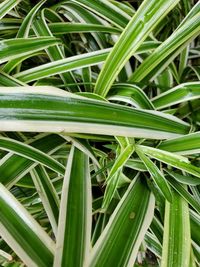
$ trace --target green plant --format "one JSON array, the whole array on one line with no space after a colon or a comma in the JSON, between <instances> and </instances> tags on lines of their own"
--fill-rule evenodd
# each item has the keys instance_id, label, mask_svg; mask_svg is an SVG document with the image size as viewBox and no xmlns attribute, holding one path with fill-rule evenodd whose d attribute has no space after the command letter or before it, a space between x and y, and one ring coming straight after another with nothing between
<instances>
[{"instance_id":1,"label":"green plant","mask_svg":"<svg viewBox=\"0 0 200 267\"><path fill-rule=\"evenodd\" d=\"M140 1L84 0L52 1L6 0L0 3L0 156L0 260L1 266L76 267L86 267L135 266L188 267L198 266L200 259L200 116L199 110L200 104L200 45L199 41L200 25L200 1L188 0L148 0Z\"/></svg>"}]
</instances>

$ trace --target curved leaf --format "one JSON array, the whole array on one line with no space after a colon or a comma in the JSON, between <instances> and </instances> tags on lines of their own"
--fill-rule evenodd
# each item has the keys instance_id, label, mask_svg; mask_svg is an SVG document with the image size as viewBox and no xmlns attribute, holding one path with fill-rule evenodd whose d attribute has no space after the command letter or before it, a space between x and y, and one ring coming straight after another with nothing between
<instances>
[{"instance_id":1,"label":"curved leaf","mask_svg":"<svg viewBox=\"0 0 200 267\"><path fill-rule=\"evenodd\" d=\"M114 212L111 216L109 221L105 228L100 237L97 241L91 253L91 261L89 265L91 267L124 266L133 266L142 240L150 224L153 217L154 203L154 198L148 189L146 185L141 182L139 178L135 178L130 185L128 189L120 201Z\"/></svg>"},{"instance_id":2,"label":"curved leaf","mask_svg":"<svg viewBox=\"0 0 200 267\"><path fill-rule=\"evenodd\" d=\"M55 37L41 37L39 38L29 38L27 39L25 38L11 39L0 41L0 48L1 46L0 55L0 64L12 59L14 59L20 57L24 55L31 54L35 51L39 51L44 49L48 47L59 43L59 40L54 38Z\"/></svg>"},{"instance_id":3,"label":"curved leaf","mask_svg":"<svg viewBox=\"0 0 200 267\"><path fill-rule=\"evenodd\" d=\"M38 88L34 91L34 87L22 88L1 88L0 95L0 108L1 112L0 121L1 119L0 129L6 131L14 129L20 131L33 131L38 132L42 131L65 132L72 132L87 133L122 136L139 137L159 139L168 138L187 133L189 129L187 124L173 116L153 111L140 110L109 103L102 101L98 101L78 96L59 90L50 87Z\"/></svg>"},{"instance_id":4,"label":"curved leaf","mask_svg":"<svg viewBox=\"0 0 200 267\"><path fill-rule=\"evenodd\" d=\"M3 238L9 245L28 266L35 266L48 267L52 265L55 246L54 242L50 238L44 231L42 228L35 220L25 209L12 195L0 182L0 234Z\"/></svg>"},{"instance_id":5,"label":"curved leaf","mask_svg":"<svg viewBox=\"0 0 200 267\"><path fill-rule=\"evenodd\" d=\"M167 1L163 0L159 1L153 0L144 0L137 11L121 35L119 39L113 48L107 59L99 76L96 84L94 92L101 95L105 97L107 94L115 79L123 67L132 55L138 48L146 38L148 35L168 12L180 1L178 0L174 1L170 0Z\"/></svg>"}]
</instances>

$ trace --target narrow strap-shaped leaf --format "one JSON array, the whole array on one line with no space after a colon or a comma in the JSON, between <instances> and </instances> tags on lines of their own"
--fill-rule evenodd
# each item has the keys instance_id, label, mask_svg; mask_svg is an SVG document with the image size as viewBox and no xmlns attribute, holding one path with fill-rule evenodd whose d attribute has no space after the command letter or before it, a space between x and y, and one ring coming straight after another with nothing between
<instances>
[{"instance_id":1,"label":"narrow strap-shaped leaf","mask_svg":"<svg viewBox=\"0 0 200 267\"><path fill-rule=\"evenodd\" d=\"M104 210L106 210L109 206L115 193L116 193L117 187L122 176L123 175L122 170L127 161L131 156L133 153L135 149L135 145L130 143L128 139L120 136L116 137L116 139L118 142L120 146L118 150L119 150L119 154L117 150L116 155L116 159L109 173L108 177L106 177L106 188L103 199L102 208Z\"/></svg>"},{"instance_id":2,"label":"narrow strap-shaped leaf","mask_svg":"<svg viewBox=\"0 0 200 267\"><path fill-rule=\"evenodd\" d=\"M118 185L120 180L121 174L122 174L120 170L118 170L108 181L106 185L105 193L104 194L103 201L101 209L102 211L106 211L108 208L116 192L117 188Z\"/></svg>"},{"instance_id":3,"label":"narrow strap-shaped leaf","mask_svg":"<svg viewBox=\"0 0 200 267\"><path fill-rule=\"evenodd\" d=\"M199 229L200 227L200 214L197 214L195 211L191 210L190 211L190 215L191 231L191 236L193 241L200 246L200 233Z\"/></svg>"},{"instance_id":4,"label":"narrow strap-shaped leaf","mask_svg":"<svg viewBox=\"0 0 200 267\"><path fill-rule=\"evenodd\" d=\"M200 262L200 250L198 245L194 242L192 242L192 248L197 262Z\"/></svg>"},{"instance_id":5,"label":"narrow strap-shaped leaf","mask_svg":"<svg viewBox=\"0 0 200 267\"><path fill-rule=\"evenodd\" d=\"M40 165L36 167L30 172L35 186L43 205L48 217L53 229L55 235L56 237L57 231L58 220L59 210L59 198L55 189L49 177L47 171L46 173L45 168Z\"/></svg>"},{"instance_id":6,"label":"narrow strap-shaped leaf","mask_svg":"<svg viewBox=\"0 0 200 267\"><path fill-rule=\"evenodd\" d=\"M22 81L27 82L33 81L39 79L53 75L54 75L62 73L84 67L96 65L103 62L106 58L110 49L103 49L103 50L92 52L87 53L59 60L49 63L24 71L21 72L15 75L15 77ZM41 37L39 38L43 38L45 37Z\"/></svg>"},{"instance_id":7,"label":"narrow strap-shaped leaf","mask_svg":"<svg viewBox=\"0 0 200 267\"><path fill-rule=\"evenodd\" d=\"M133 158L129 159L126 163L125 166L132 169L137 170L142 172L147 171L146 167L140 159L131 159Z\"/></svg>"},{"instance_id":8,"label":"narrow strap-shaped leaf","mask_svg":"<svg viewBox=\"0 0 200 267\"><path fill-rule=\"evenodd\" d=\"M7 188L11 188L14 185L35 166L38 164L34 161L30 160L29 158L25 158L19 155L10 152L0 160L0 174L1 172L0 182L6 186ZM36 138L30 143L28 144L43 152L46 154L48 154L58 148L66 142L60 137L61 136L51 134L47 135L45 133L44 137L43 135Z\"/></svg>"},{"instance_id":9,"label":"narrow strap-shaped leaf","mask_svg":"<svg viewBox=\"0 0 200 267\"><path fill-rule=\"evenodd\" d=\"M0 41L1 50L0 53L0 63L3 63L9 60L17 58L23 56L23 55L32 54L33 52L42 50L48 47L59 43L59 40L53 37L41 37L39 38L25 38L11 39Z\"/></svg>"},{"instance_id":10,"label":"narrow strap-shaped leaf","mask_svg":"<svg viewBox=\"0 0 200 267\"><path fill-rule=\"evenodd\" d=\"M13 8L22 0L7 0L3 1L0 5L0 19L1 19Z\"/></svg>"},{"instance_id":11,"label":"narrow strap-shaped leaf","mask_svg":"<svg viewBox=\"0 0 200 267\"><path fill-rule=\"evenodd\" d=\"M107 59L101 72L98 78L95 89L95 93L106 96L115 79L119 73L131 56L137 49L142 43L148 35L163 18L180 0L167 0L169 1L162 0L158 2L157 0L144 0L137 11L121 35L119 39L113 48Z\"/></svg>"},{"instance_id":12,"label":"narrow strap-shaped leaf","mask_svg":"<svg viewBox=\"0 0 200 267\"><path fill-rule=\"evenodd\" d=\"M151 251L159 258L161 258L162 250L162 246L154 234L153 234L148 231L147 232L145 236L145 243L150 251Z\"/></svg>"},{"instance_id":13,"label":"narrow strap-shaped leaf","mask_svg":"<svg viewBox=\"0 0 200 267\"><path fill-rule=\"evenodd\" d=\"M39 267L37 266L46 267L52 266L53 260L53 255L55 247L54 243L41 227L35 220L25 209L1 183L0 186L0 235L24 262L28 266Z\"/></svg>"},{"instance_id":14,"label":"narrow strap-shaped leaf","mask_svg":"<svg viewBox=\"0 0 200 267\"><path fill-rule=\"evenodd\" d=\"M101 25L97 24L75 23L59 22L61 23L49 23L48 26L51 31L54 34L52 35L57 35L69 33L92 32L103 32L119 34L122 31L117 28L106 26Z\"/></svg>"},{"instance_id":15,"label":"narrow strap-shaped leaf","mask_svg":"<svg viewBox=\"0 0 200 267\"><path fill-rule=\"evenodd\" d=\"M20 79L19 80L21 81L28 82L37 80L43 78L62 73L67 72L78 69L79 68L83 68L96 65L105 61L108 55L111 50L110 48L106 48L98 51L90 52L79 55L72 56L68 58L57 60L53 62L44 64L21 72L16 74L15 77ZM145 52L143 51L149 50L149 45L151 48L152 44L152 43L144 42L137 50L134 54L140 53L138 54ZM152 45L155 46L155 43Z\"/></svg>"},{"instance_id":16,"label":"narrow strap-shaped leaf","mask_svg":"<svg viewBox=\"0 0 200 267\"><path fill-rule=\"evenodd\" d=\"M0 86L4 86L9 87L9 86L13 87L20 86L25 86L26 84L5 73L4 72L0 72Z\"/></svg>"},{"instance_id":17,"label":"narrow strap-shaped leaf","mask_svg":"<svg viewBox=\"0 0 200 267\"><path fill-rule=\"evenodd\" d=\"M200 12L200 3L198 0L197 2L190 10L187 15L184 19L179 25L178 28L179 28L186 22Z\"/></svg>"},{"instance_id":18,"label":"narrow strap-shaped leaf","mask_svg":"<svg viewBox=\"0 0 200 267\"><path fill-rule=\"evenodd\" d=\"M22 20L18 18L2 18L0 22L0 30L4 30L19 29L19 28L21 24Z\"/></svg>"},{"instance_id":19,"label":"narrow strap-shaped leaf","mask_svg":"<svg viewBox=\"0 0 200 267\"><path fill-rule=\"evenodd\" d=\"M184 136L182 137L176 138L162 142L159 146L158 148L164 150L172 152L174 152L177 154L186 155L190 155L198 153L200 153L200 132L196 132Z\"/></svg>"},{"instance_id":20,"label":"narrow strap-shaped leaf","mask_svg":"<svg viewBox=\"0 0 200 267\"><path fill-rule=\"evenodd\" d=\"M164 176L155 164L137 147L136 146L136 151L141 160L143 161L152 178L162 193L165 198L170 202L172 202L172 195L170 187L166 180Z\"/></svg>"},{"instance_id":21,"label":"narrow strap-shaped leaf","mask_svg":"<svg viewBox=\"0 0 200 267\"><path fill-rule=\"evenodd\" d=\"M57 161L52 158L41 151L24 143L17 141L16 140L2 137L0 137L0 148L7 151L11 151L17 154L27 158L45 165L46 166L51 169L63 175L65 170L64 166Z\"/></svg>"},{"instance_id":22,"label":"narrow strap-shaped leaf","mask_svg":"<svg viewBox=\"0 0 200 267\"><path fill-rule=\"evenodd\" d=\"M113 175L123 167L134 151L135 150L135 146L133 144L129 144L119 155L115 161L115 162L110 171L109 175L107 179L108 182L110 178L111 179Z\"/></svg>"},{"instance_id":23,"label":"narrow strap-shaped leaf","mask_svg":"<svg viewBox=\"0 0 200 267\"><path fill-rule=\"evenodd\" d=\"M200 98L200 89L199 91L200 86L200 82L194 82L190 83L187 83L179 85L178 86L167 91L152 99L152 101L154 105L157 109L161 109L164 108L177 104L188 101Z\"/></svg>"},{"instance_id":24,"label":"narrow strap-shaped leaf","mask_svg":"<svg viewBox=\"0 0 200 267\"><path fill-rule=\"evenodd\" d=\"M196 211L200 213L200 204L194 197L194 196L185 189L186 187L182 185L170 177L167 177L167 179L172 187L191 205Z\"/></svg>"},{"instance_id":25,"label":"narrow strap-shaped leaf","mask_svg":"<svg viewBox=\"0 0 200 267\"><path fill-rule=\"evenodd\" d=\"M37 35L42 37L43 36L53 36L50 30L49 29L47 24L45 20L45 13L43 9L41 16L41 18L36 20L35 21L33 25L34 26L33 28ZM61 48L57 45L56 46L48 47L46 50L52 62L53 61L60 60L65 58L64 54ZM66 72L61 75L61 77L65 84L70 83L76 83L76 81L72 73L68 73ZM74 87L70 87L72 91L79 91L78 87L76 86L72 86Z\"/></svg>"},{"instance_id":26,"label":"narrow strap-shaped leaf","mask_svg":"<svg viewBox=\"0 0 200 267\"><path fill-rule=\"evenodd\" d=\"M87 141L88 140L74 138L70 136L67 136L63 134L61 136L66 140L69 142L72 142L75 147L76 147L84 153L88 155L89 159L90 157L94 163L99 167L100 167L100 165L91 146L90 145Z\"/></svg>"},{"instance_id":27,"label":"narrow strap-shaped leaf","mask_svg":"<svg viewBox=\"0 0 200 267\"><path fill-rule=\"evenodd\" d=\"M167 200L166 203L165 212L164 229L163 252L162 254L161 267L188 267L190 259L190 248L191 244L190 237L190 231L189 210L188 205L186 201L180 196L175 192L173 192L173 202L170 204Z\"/></svg>"},{"instance_id":28,"label":"narrow strap-shaped leaf","mask_svg":"<svg viewBox=\"0 0 200 267\"><path fill-rule=\"evenodd\" d=\"M190 173L195 176L200 178L200 168L193 165L190 162L186 157L180 156L173 153L150 147L139 145L140 149L147 155L160 161L170 165L179 169L187 172Z\"/></svg>"},{"instance_id":29,"label":"narrow strap-shaped leaf","mask_svg":"<svg viewBox=\"0 0 200 267\"><path fill-rule=\"evenodd\" d=\"M145 60L143 62L132 75L129 80L131 82L140 82L145 79L151 79L158 69L158 68L161 69L161 65L165 63L166 62L169 56L170 58L173 53L176 55L176 50L181 46L183 50L190 40L195 38L199 33L200 29L200 14L198 14L192 18L185 23L178 29L167 39Z\"/></svg>"},{"instance_id":30,"label":"narrow strap-shaped leaf","mask_svg":"<svg viewBox=\"0 0 200 267\"><path fill-rule=\"evenodd\" d=\"M79 1L74 0L73 1L78 3L80 6L80 4L87 8L96 13L105 19L110 21L111 23L116 25L119 27L124 28L128 22L130 18L129 15L128 15L119 8L112 3L108 1L104 0L97 0L93 1L87 0L77 0Z\"/></svg>"},{"instance_id":31,"label":"narrow strap-shaped leaf","mask_svg":"<svg viewBox=\"0 0 200 267\"><path fill-rule=\"evenodd\" d=\"M25 60L35 56L46 56L44 51L36 51L36 52L22 56L15 59L13 59L9 61L5 64L3 65L2 70L4 72L8 74L17 67L17 69L24 60L25 62ZM26 84L22 83L24 82L19 81L21 84L26 85ZM18 79L16 79L12 76L13 81L14 79L16 80Z\"/></svg>"},{"instance_id":32,"label":"narrow strap-shaped leaf","mask_svg":"<svg viewBox=\"0 0 200 267\"><path fill-rule=\"evenodd\" d=\"M156 238L158 239L161 244L163 240L163 226L159 219L155 216L154 217L150 226L151 231L155 234Z\"/></svg>"},{"instance_id":33,"label":"narrow strap-shaped leaf","mask_svg":"<svg viewBox=\"0 0 200 267\"><path fill-rule=\"evenodd\" d=\"M1 120L0 129L4 131L14 131L53 132L68 132L98 134L135 137L141 137L159 139L166 139L188 133L189 129L189 125L173 116L156 111L150 111L132 108L96 100L80 97L55 88L49 87L42 88L38 86L35 91L34 87L12 88L1 88L0 93L0 109L1 111L0 122Z\"/></svg>"},{"instance_id":34,"label":"narrow strap-shaped leaf","mask_svg":"<svg viewBox=\"0 0 200 267\"><path fill-rule=\"evenodd\" d=\"M138 108L150 109L154 109L154 106L145 94L138 86L130 84L120 83L119 84L113 85L108 95L108 99L111 100L125 101L125 102L130 104Z\"/></svg>"},{"instance_id":35,"label":"narrow strap-shaped leaf","mask_svg":"<svg viewBox=\"0 0 200 267\"><path fill-rule=\"evenodd\" d=\"M27 38L28 36L29 31L33 20L34 18L34 17L39 9L46 1L47 0L41 0L38 4L33 7L32 9L27 15L23 21L20 27L16 37L19 38Z\"/></svg>"},{"instance_id":36,"label":"narrow strap-shaped leaf","mask_svg":"<svg viewBox=\"0 0 200 267\"><path fill-rule=\"evenodd\" d=\"M200 184L200 179L196 177L189 175L191 176L186 175L182 175L173 171L172 171L165 169L166 172L177 181L180 183L190 185L195 186Z\"/></svg>"},{"instance_id":37,"label":"narrow strap-shaped leaf","mask_svg":"<svg viewBox=\"0 0 200 267\"><path fill-rule=\"evenodd\" d=\"M132 182L113 213L106 227L97 241L91 253L91 258L90 267L99 267L116 266L114 267L125 266L132 267L134 264L141 243L150 224L153 217L154 207L155 202L154 197L150 192L147 187L139 178L135 178Z\"/></svg>"},{"instance_id":38,"label":"narrow strap-shaped leaf","mask_svg":"<svg viewBox=\"0 0 200 267\"><path fill-rule=\"evenodd\" d=\"M89 255L91 230L92 214L91 184L89 170L89 161L87 156L82 152L73 146L72 146L67 165L62 191L58 230L54 267L76 266L77 267L87 266L87 263Z\"/></svg>"},{"instance_id":39,"label":"narrow strap-shaped leaf","mask_svg":"<svg viewBox=\"0 0 200 267\"><path fill-rule=\"evenodd\" d=\"M66 10L67 11L66 15L68 16L69 12L70 12L72 16L69 15L71 21L72 18L72 21L91 24L108 25L108 24L104 22L98 17L87 9L78 3L70 1L66 1L68 2L64 4L66 5L62 5L62 8L65 14ZM108 47L108 44L106 39L105 34L104 34L100 32L92 32L91 34L87 34L87 38L89 42L92 49L93 50L98 50L99 48L103 49ZM93 39L94 37L94 41Z\"/></svg>"},{"instance_id":40,"label":"narrow strap-shaped leaf","mask_svg":"<svg viewBox=\"0 0 200 267\"><path fill-rule=\"evenodd\" d=\"M134 145L130 144L119 154L119 155L115 161L106 180L106 188L102 205L102 210L107 209L112 199L117 188L121 172L122 169L127 161L130 157L134 151L135 149Z\"/></svg>"}]
</instances>

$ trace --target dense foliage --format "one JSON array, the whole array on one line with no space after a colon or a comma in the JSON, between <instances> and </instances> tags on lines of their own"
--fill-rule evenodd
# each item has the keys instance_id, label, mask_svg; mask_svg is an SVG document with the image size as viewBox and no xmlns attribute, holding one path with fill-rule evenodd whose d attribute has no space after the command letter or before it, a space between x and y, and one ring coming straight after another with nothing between
<instances>
[{"instance_id":1,"label":"dense foliage","mask_svg":"<svg viewBox=\"0 0 200 267\"><path fill-rule=\"evenodd\" d=\"M200 258L200 79L200 1L190 0L146 0L142 1L90 0L43 1L19 0L0 0L0 203L0 266L57 267L119 267L130 266L192 267L199 266Z\"/></svg>"}]
</instances>

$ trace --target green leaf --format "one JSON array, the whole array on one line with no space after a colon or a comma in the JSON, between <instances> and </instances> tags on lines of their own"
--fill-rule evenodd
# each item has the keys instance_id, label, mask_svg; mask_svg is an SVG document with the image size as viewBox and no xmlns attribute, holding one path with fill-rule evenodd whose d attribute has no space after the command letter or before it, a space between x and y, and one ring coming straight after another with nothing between
<instances>
[{"instance_id":1,"label":"green leaf","mask_svg":"<svg viewBox=\"0 0 200 267\"><path fill-rule=\"evenodd\" d=\"M27 55L22 56L15 59L13 59L9 61L5 64L4 65L2 69L2 71L8 74L12 73L10 72L12 71L16 68L17 72L19 68L19 65L20 67L22 62L26 60L31 58L35 56L39 57L40 56L45 56L45 53L42 51L37 51L33 53L31 53ZM25 86L26 84L16 79L12 76L12 79L15 80L16 80L21 84Z\"/></svg>"},{"instance_id":2,"label":"green leaf","mask_svg":"<svg viewBox=\"0 0 200 267\"><path fill-rule=\"evenodd\" d=\"M0 258L3 257L3 259L7 260L8 261L12 261L13 259L13 257L11 255L0 249Z\"/></svg>"},{"instance_id":3,"label":"green leaf","mask_svg":"<svg viewBox=\"0 0 200 267\"><path fill-rule=\"evenodd\" d=\"M189 132L189 125L173 116L153 111L140 110L109 103L102 101L98 101L74 95L52 87L37 87L37 90L33 87L18 88L1 88L0 95L0 103L1 115L0 119L3 123L0 124L0 129L6 131L29 131L42 132L46 131L55 132L68 132L98 134L147 138L162 139L171 138Z\"/></svg>"},{"instance_id":4,"label":"green leaf","mask_svg":"<svg viewBox=\"0 0 200 267\"><path fill-rule=\"evenodd\" d=\"M147 232L145 236L145 243L150 251L154 254L159 258L161 258L162 250L162 246L154 234L153 234L148 231Z\"/></svg>"},{"instance_id":5,"label":"green leaf","mask_svg":"<svg viewBox=\"0 0 200 267\"><path fill-rule=\"evenodd\" d=\"M176 154L185 155L190 155L198 153L200 153L200 132L196 132L184 136L182 137L176 138L162 142L158 147L160 149L172 152L175 152Z\"/></svg>"},{"instance_id":6,"label":"green leaf","mask_svg":"<svg viewBox=\"0 0 200 267\"><path fill-rule=\"evenodd\" d=\"M27 15L23 21L17 33L17 38L28 38L29 31L34 18L40 8L46 1L47 0L41 0L38 4L33 7L32 9Z\"/></svg>"},{"instance_id":7,"label":"green leaf","mask_svg":"<svg viewBox=\"0 0 200 267\"><path fill-rule=\"evenodd\" d=\"M191 231L192 241L193 239L195 243L196 241L196 244L200 245L200 233L199 229L200 225L200 215L195 212L196 211L190 210L190 219L191 227Z\"/></svg>"},{"instance_id":8,"label":"green leaf","mask_svg":"<svg viewBox=\"0 0 200 267\"><path fill-rule=\"evenodd\" d=\"M139 145L139 148L147 155L158 160L171 166L175 167L179 169L187 172L195 176L200 178L200 168L193 165L190 162L186 157L180 156L173 153L168 152L158 149L150 147L144 146Z\"/></svg>"},{"instance_id":9,"label":"green leaf","mask_svg":"<svg viewBox=\"0 0 200 267\"><path fill-rule=\"evenodd\" d=\"M1 3L0 4L0 19L1 19L12 9L22 0L6 0Z\"/></svg>"},{"instance_id":10,"label":"green leaf","mask_svg":"<svg viewBox=\"0 0 200 267\"><path fill-rule=\"evenodd\" d=\"M39 38L31 38L27 39L25 38L11 39L0 41L0 48L1 46L0 55L0 64L12 59L14 59L20 57L24 55L32 54L33 52L42 50L48 47L59 43L59 40L52 37L41 37Z\"/></svg>"},{"instance_id":11,"label":"green leaf","mask_svg":"<svg viewBox=\"0 0 200 267\"><path fill-rule=\"evenodd\" d=\"M198 201L196 201L196 200L192 194L190 193L185 189L186 187L182 185L170 177L167 177L167 179L171 185L182 197L183 198L198 212L200 213L200 205Z\"/></svg>"},{"instance_id":12,"label":"green leaf","mask_svg":"<svg viewBox=\"0 0 200 267\"><path fill-rule=\"evenodd\" d=\"M165 198L170 202L172 202L172 195L170 187L166 180L164 176L155 164L147 157L145 155L140 148L136 146L136 151L141 160L143 161L152 178L162 193Z\"/></svg>"},{"instance_id":13,"label":"green leaf","mask_svg":"<svg viewBox=\"0 0 200 267\"><path fill-rule=\"evenodd\" d=\"M14 154L11 152L5 156L1 159L0 164L0 174L1 172L0 182L6 186L7 188L11 188L14 185L32 169L37 164L36 162L18 155ZM57 135L49 134L50 135L44 134L46 135L43 134L36 137L35 136L35 140L30 140L32 141L28 143L33 147L34 147L40 151L44 152L46 154L52 153L53 151L57 150L60 146L64 144L65 142L62 138Z\"/></svg>"},{"instance_id":14,"label":"green leaf","mask_svg":"<svg viewBox=\"0 0 200 267\"><path fill-rule=\"evenodd\" d=\"M149 109L154 109L154 107L151 102L145 94L138 86L124 83L118 83L120 84L113 85L109 92L108 96L107 96L109 100L113 100L122 101L130 104L138 108Z\"/></svg>"},{"instance_id":15,"label":"green leaf","mask_svg":"<svg viewBox=\"0 0 200 267\"><path fill-rule=\"evenodd\" d=\"M108 49L97 50L99 51L90 52L58 60L57 56L55 61L51 63L47 63L37 67L31 68L29 69L16 74L15 77L19 79L20 81L29 82L54 75L63 73L78 69L79 68L85 68L85 67L97 65L105 61L111 49L107 48ZM136 54L140 54L149 49L153 45L146 42L134 53ZM55 54L53 58L55 59ZM43 38L45 37L40 37ZM56 54L57 55L57 51Z\"/></svg>"},{"instance_id":16,"label":"green leaf","mask_svg":"<svg viewBox=\"0 0 200 267\"><path fill-rule=\"evenodd\" d=\"M107 180L108 182L112 177L112 176L122 168L126 162L130 157L134 151L135 150L135 146L132 144L130 144L123 150L122 151L118 157L115 161L115 162L110 171Z\"/></svg>"},{"instance_id":17,"label":"green leaf","mask_svg":"<svg viewBox=\"0 0 200 267\"><path fill-rule=\"evenodd\" d=\"M149 56L143 62L131 76L129 80L129 82L140 82L146 79L150 80L154 75L155 77L156 72L161 70L163 65L166 67L170 62L171 64L172 59L171 58L169 63L167 59L172 57L173 53L176 57L176 52L180 47L182 51L186 45L187 46L189 41L190 43L192 39L193 39L199 34L200 26L200 17L198 13L197 15L188 20L180 27L167 39Z\"/></svg>"},{"instance_id":18,"label":"green leaf","mask_svg":"<svg viewBox=\"0 0 200 267\"><path fill-rule=\"evenodd\" d=\"M97 81L94 92L105 97L117 76L126 63L132 55L138 48L143 42L149 34L155 27L180 0L169 0L167 1L163 0L159 1L153 0L144 0L137 11L122 33L119 39L114 46L106 61L100 74Z\"/></svg>"},{"instance_id":19,"label":"green leaf","mask_svg":"<svg viewBox=\"0 0 200 267\"><path fill-rule=\"evenodd\" d=\"M52 266L55 244L36 221L2 184L0 182L0 235L24 262L28 266L36 266L47 267Z\"/></svg>"},{"instance_id":20,"label":"green leaf","mask_svg":"<svg viewBox=\"0 0 200 267\"><path fill-rule=\"evenodd\" d=\"M13 87L20 86L25 86L26 84L5 73L4 72L0 72L0 84L1 86L5 86L9 87L9 86Z\"/></svg>"},{"instance_id":21,"label":"green leaf","mask_svg":"<svg viewBox=\"0 0 200 267\"><path fill-rule=\"evenodd\" d=\"M117 28L99 25L98 24L74 23L66 23L59 22L55 23L49 23L48 25L53 35L58 35L70 33L74 33L89 32L103 32L119 34L122 31Z\"/></svg>"},{"instance_id":22,"label":"green leaf","mask_svg":"<svg viewBox=\"0 0 200 267\"><path fill-rule=\"evenodd\" d=\"M146 167L145 166L141 160L139 159L134 159L132 158L130 159L126 162L125 167L131 168L131 169L140 171L141 172L147 171Z\"/></svg>"},{"instance_id":23,"label":"green leaf","mask_svg":"<svg viewBox=\"0 0 200 267\"><path fill-rule=\"evenodd\" d=\"M23 71L15 75L15 77L19 79L20 81L29 82L37 80L43 78L73 70L80 68L83 68L89 66L93 66L103 62L106 58L110 49L103 49L103 50L92 52L87 53L70 57L68 58L57 60L53 62L49 63L33 68ZM42 38L46 38L44 37L40 37L39 39Z\"/></svg>"},{"instance_id":24,"label":"green leaf","mask_svg":"<svg viewBox=\"0 0 200 267\"><path fill-rule=\"evenodd\" d=\"M145 184L141 182L139 178L135 178L130 185L128 189L122 198L114 211L111 216L109 221L101 235L97 241L91 252L91 261L89 266L93 267L102 266L100 267L115 266L117 267L122 266L133 266L136 259L138 250L146 232L151 222L153 215L155 201L153 196L150 192Z\"/></svg>"},{"instance_id":25,"label":"green leaf","mask_svg":"<svg viewBox=\"0 0 200 267\"><path fill-rule=\"evenodd\" d=\"M173 192L173 202L170 204L167 200L165 210L164 231L163 250L162 254L161 267L188 267L190 259L190 247L191 243L190 238L190 231L189 210L188 205L186 201L180 196L175 192Z\"/></svg>"},{"instance_id":26,"label":"green leaf","mask_svg":"<svg viewBox=\"0 0 200 267\"><path fill-rule=\"evenodd\" d=\"M92 217L92 206L91 189L89 169L89 161L87 156L82 152L76 148L72 147L68 160L62 191L59 219L58 231L54 264L55 267L74 266L79 267L86 266L88 261L90 246L90 240Z\"/></svg>"},{"instance_id":27,"label":"green leaf","mask_svg":"<svg viewBox=\"0 0 200 267\"><path fill-rule=\"evenodd\" d=\"M31 146L21 142L17 141L16 140L2 137L0 137L0 148L4 150L13 152L19 155L27 158L33 161L35 161L42 164L55 171L61 174L64 174L64 170L65 170L64 166L57 161L52 158L41 151Z\"/></svg>"},{"instance_id":28,"label":"green leaf","mask_svg":"<svg viewBox=\"0 0 200 267\"><path fill-rule=\"evenodd\" d=\"M121 9L117 8L117 6L110 2L105 0L97 0L93 1L87 0L81 0L75 1L77 0L73 1L77 3L80 5L82 5L88 9L104 18L104 19L109 21L113 24L117 25L119 27L124 28L128 22L130 18L127 14L127 13L122 11Z\"/></svg>"},{"instance_id":29,"label":"green leaf","mask_svg":"<svg viewBox=\"0 0 200 267\"><path fill-rule=\"evenodd\" d=\"M157 109L160 109L168 107L173 105L178 104L200 98L200 91L199 93L200 82L190 82L192 83L187 83L178 85L178 86L171 89L163 93L152 99L152 101L154 105Z\"/></svg>"},{"instance_id":30,"label":"green leaf","mask_svg":"<svg viewBox=\"0 0 200 267\"><path fill-rule=\"evenodd\" d=\"M131 144L130 144L124 149L123 149L115 161L111 169L107 178L106 179L106 188L102 205L102 210L107 209L114 195L118 185L121 173L121 171L127 161L135 150L135 146Z\"/></svg>"},{"instance_id":31,"label":"green leaf","mask_svg":"<svg viewBox=\"0 0 200 267\"><path fill-rule=\"evenodd\" d=\"M200 184L200 179L196 177L186 175L182 175L180 174L166 169L165 171L178 182L189 185L193 185L195 186Z\"/></svg>"},{"instance_id":32,"label":"green leaf","mask_svg":"<svg viewBox=\"0 0 200 267\"><path fill-rule=\"evenodd\" d=\"M43 205L48 217L53 229L55 235L56 237L57 232L57 228L59 211L59 207L60 203L59 198L55 189L48 175L48 174L43 167L39 165L39 166L36 167L30 172L36 189L43 204Z\"/></svg>"},{"instance_id":33,"label":"green leaf","mask_svg":"<svg viewBox=\"0 0 200 267\"><path fill-rule=\"evenodd\" d=\"M53 37L53 35L48 27L48 26L45 20L45 13L43 9L41 16L41 18L34 21L33 28L37 36L42 37L42 36L46 36ZM46 50L49 57L53 62L59 60L61 60L65 58L65 56L62 49L57 44L56 46L50 47L49 46ZM61 76L62 79L65 84L72 83L76 83L76 81L72 73L63 73ZM79 89L78 87L74 85L71 89L73 91L79 91Z\"/></svg>"}]
</instances>

